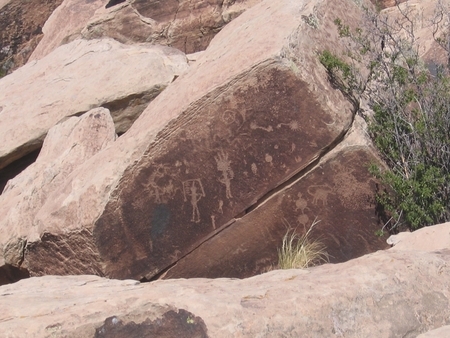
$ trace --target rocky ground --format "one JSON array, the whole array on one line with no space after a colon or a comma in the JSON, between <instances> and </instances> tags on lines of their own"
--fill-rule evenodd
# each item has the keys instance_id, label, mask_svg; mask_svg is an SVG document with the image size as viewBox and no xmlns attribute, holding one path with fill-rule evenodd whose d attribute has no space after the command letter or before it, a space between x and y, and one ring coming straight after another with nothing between
<instances>
[{"instance_id":1,"label":"rocky ground","mask_svg":"<svg viewBox=\"0 0 450 338\"><path fill-rule=\"evenodd\" d=\"M353 103L332 84L317 55L323 50L344 53L334 22L337 17L355 28L362 26L364 6L373 6L369 1L291 0L181 1L93 1L65 0L60 3L44 2L40 21L33 19L41 8L13 0L0 0L0 16L8 19L0 41L0 67L9 74L0 79L0 227L0 315L0 330L7 337L141 337L145 335L199 337L272 337L276 336L411 337L448 324L448 224L388 239L395 247L388 250L387 238L374 235L382 227L375 199L378 183L368 172L369 163L382 163L367 134L367 127ZM289 227L303 235L315 219L321 220L311 235L324 243L332 263L305 271L274 271L261 275L276 264L278 246ZM433 11L425 4L412 0L403 5L415 9L417 24ZM439 52L432 42L421 44L423 57ZM424 42L431 39L421 23L418 32ZM389 16L398 15L398 7L384 9Z\"/></svg>"}]
</instances>

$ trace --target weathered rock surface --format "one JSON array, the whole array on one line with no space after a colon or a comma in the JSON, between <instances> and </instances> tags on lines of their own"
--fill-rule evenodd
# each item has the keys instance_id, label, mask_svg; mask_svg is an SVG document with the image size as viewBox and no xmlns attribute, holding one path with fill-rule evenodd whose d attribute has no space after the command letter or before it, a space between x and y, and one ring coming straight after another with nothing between
<instances>
[{"instance_id":1,"label":"weathered rock surface","mask_svg":"<svg viewBox=\"0 0 450 338\"><path fill-rule=\"evenodd\" d=\"M442 224L423 228L414 232L402 232L398 234L390 236L387 241L388 244L394 246L391 250L415 250L428 251L445 249L450 248L450 223L444 223Z\"/></svg>"},{"instance_id":2,"label":"weathered rock surface","mask_svg":"<svg viewBox=\"0 0 450 338\"><path fill-rule=\"evenodd\" d=\"M176 337L190 337L189 332L198 332L197 337L414 337L419 334L449 324L450 312L449 300L450 264L450 251L430 252L388 250L375 253L341 264L329 264L306 270L290 270L274 271L244 280L222 279L209 280L205 279L171 280L141 284L130 280L120 281L91 276L78 276L64 277L50 276L30 278L17 283L0 287L0 331L6 337L48 337L52 336L75 337L139 337L133 332L152 332L159 327L168 331L173 328Z\"/></svg>"},{"instance_id":3,"label":"weathered rock surface","mask_svg":"<svg viewBox=\"0 0 450 338\"><path fill-rule=\"evenodd\" d=\"M417 338L446 338L450 336L450 325L448 325L437 329L418 335Z\"/></svg>"},{"instance_id":4,"label":"weathered rock surface","mask_svg":"<svg viewBox=\"0 0 450 338\"><path fill-rule=\"evenodd\" d=\"M79 37L80 32L94 15L96 10L105 6L108 2L108 0L85 1L75 0L64 0L58 8L56 8L46 22L42 29L44 35L37 47L35 49L30 57L30 61L41 59L48 54L61 45L72 41Z\"/></svg>"},{"instance_id":5,"label":"weathered rock surface","mask_svg":"<svg viewBox=\"0 0 450 338\"><path fill-rule=\"evenodd\" d=\"M225 0L202 1L183 0L179 1L171 0L163 2L157 1L136 0L126 2L108 11L99 10L81 33L83 38L96 38L105 36L112 37L124 43L147 41L175 47L186 53L192 53L206 49L213 37L228 23L247 9L260 2L262 0Z\"/></svg>"},{"instance_id":6,"label":"weathered rock surface","mask_svg":"<svg viewBox=\"0 0 450 338\"><path fill-rule=\"evenodd\" d=\"M175 0L157 1L153 0L113 1L101 1L65 0L62 4L52 15L43 27L44 37L32 55L30 59L39 59L61 44L81 37L87 39L110 37L124 43L150 42L175 47L186 53L191 53L203 50L207 47L213 37L230 21L261 0L215 0L211 1L195 0Z\"/></svg>"},{"instance_id":7,"label":"weathered rock surface","mask_svg":"<svg viewBox=\"0 0 450 338\"><path fill-rule=\"evenodd\" d=\"M60 47L45 58L36 62L29 63L12 74L0 79L0 163L0 169L40 147L47 132L50 128L64 118L81 114L93 108L101 106L110 109L116 125L116 130L119 134L126 131L147 105L154 98L178 75L182 73L188 68L187 61L183 53L168 47L141 45L130 46L121 44L111 39L89 41L79 40Z\"/></svg>"},{"instance_id":8,"label":"weathered rock surface","mask_svg":"<svg viewBox=\"0 0 450 338\"><path fill-rule=\"evenodd\" d=\"M41 229L34 226L34 219L40 208L45 202L50 192L61 185L69 174L78 166L82 165L89 158L112 143L116 137L113 120L108 110L104 108L96 108L79 117L72 117L50 129L37 160L19 175L8 182L3 193L0 197L0 214L4 216L0 222L0 239L12 235L20 240L4 247L4 255L6 260L11 262L13 266L20 266L27 240L32 240L40 235ZM75 249L86 253L86 248L81 244ZM33 225L24 229L23 225ZM102 273L95 270L91 273Z\"/></svg>"},{"instance_id":9,"label":"weathered rock surface","mask_svg":"<svg viewBox=\"0 0 450 338\"><path fill-rule=\"evenodd\" d=\"M337 16L357 24L361 8L352 1L264 1L254 6L224 28L188 72L181 76L153 101L132 127L110 147L99 153L74 170L58 188L52 191L34 218L33 224L24 224L23 228L32 227L39 230L38 236L25 235L26 243L21 256L5 255L5 247L19 247L25 239L12 236L3 236L3 256L6 264L19 264L33 275L88 273L94 271L112 277L153 279L219 233L243 227L251 221L232 224L247 211L246 220L259 220L261 216L250 216L253 209L255 213L270 213L284 202L282 214L291 216L287 219L292 226L305 225L317 216L325 223L324 233L333 228L327 243L334 243L337 262L386 246L374 237L373 241L355 240L362 234L373 233L377 224L372 203L373 185L365 170L373 156L366 145L342 151L342 160L331 160L316 169L303 184L296 181L311 169L321 157L342 140L353 122L354 108L329 82L325 71L318 61L316 46L336 51L337 32L333 22ZM251 242L251 248L243 245L240 249L255 253L255 239L230 237L234 240L221 246L238 248L242 243ZM268 247L281 240L281 225L271 226L269 219L280 224L280 220L268 216L264 226L279 231L263 246ZM239 262L233 274L244 277L255 268L241 269L248 262ZM354 191L340 187L345 183L357 183ZM260 253L264 265L270 265L264 252ZM362 213L353 214L355 205L361 206ZM286 186L295 181L297 186L285 191ZM89 250L79 253L80 242ZM361 216L360 224L349 221ZM355 224L357 231L350 229L350 224ZM272 199L277 202L260 203ZM341 230L346 236L336 235Z\"/></svg>"},{"instance_id":10,"label":"weathered rock surface","mask_svg":"<svg viewBox=\"0 0 450 338\"><path fill-rule=\"evenodd\" d=\"M278 258L278 249L281 245L281 241L288 228L295 229L301 235L310 227L315 218L320 221L312 232L311 239L318 239L324 244L332 262L340 262L372 252L379 248L385 248L384 239L373 235L377 229L377 216L375 212L375 183L367 168L367 164L378 161L370 145L370 141L365 138L362 119L358 117L353 129L341 143L329 153L307 173L291 180L271 198L259 202L257 208L239 219L228 228L200 246L192 253L181 259L165 273L164 278L197 277L207 277L211 278L223 276L236 277L248 277L266 271Z\"/></svg>"},{"instance_id":11,"label":"weathered rock surface","mask_svg":"<svg viewBox=\"0 0 450 338\"><path fill-rule=\"evenodd\" d=\"M47 19L56 7L60 4L62 0L50 0L46 1L36 0L23 1L17 0L0 0L0 77L25 64L42 37L42 27Z\"/></svg>"}]
</instances>

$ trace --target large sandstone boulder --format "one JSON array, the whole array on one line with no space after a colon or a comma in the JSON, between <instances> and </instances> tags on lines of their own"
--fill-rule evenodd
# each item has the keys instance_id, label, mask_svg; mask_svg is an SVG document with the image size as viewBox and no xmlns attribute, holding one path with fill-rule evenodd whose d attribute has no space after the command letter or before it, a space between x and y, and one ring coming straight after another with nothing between
<instances>
[{"instance_id":1,"label":"large sandstone boulder","mask_svg":"<svg viewBox=\"0 0 450 338\"><path fill-rule=\"evenodd\" d=\"M168 47L141 45L130 46L121 44L111 39L89 41L79 40L60 47L43 59L28 64L0 80L0 164L0 169L34 150L39 149L49 128L65 118L83 113L93 108L102 106L110 109L114 119L117 133L124 133L144 109L174 78L184 72L188 67L186 58L183 53Z\"/></svg>"},{"instance_id":2,"label":"large sandstone boulder","mask_svg":"<svg viewBox=\"0 0 450 338\"><path fill-rule=\"evenodd\" d=\"M25 64L42 37L42 28L45 22L52 12L63 0L47 0L49 1L33 0L24 1L18 0L0 0L0 77Z\"/></svg>"},{"instance_id":3,"label":"large sandstone boulder","mask_svg":"<svg viewBox=\"0 0 450 338\"><path fill-rule=\"evenodd\" d=\"M182 75L151 103L130 130L109 147L92 157L73 171L59 187L50 192L31 223L20 225L24 229L39 229L38 233L25 230L19 238L4 225L4 235L0 237L4 262L26 269L33 275L54 274L95 273L120 278L153 279L164 273L182 259L219 234L227 240L216 254L222 257L230 250L247 252L250 262L240 261L233 269L220 267L224 260L216 261L218 275L247 276L273 264L266 257L272 257L286 229L277 215L289 215L286 220L301 233L316 216L323 220L323 232L337 262L386 246L373 234L378 226L373 203L374 184L367 173L367 164L375 158L367 144L347 144L345 136L353 123L355 108L329 81L325 70L319 63L317 46L338 52L337 33L333 22L337 16L357 24L361 9L354 1L265 1L247 11L224 28L188 72ZM244 232L244 236L224 236L248 225L254 230L262 216L269 215L261 225L267 236L252 231ZM327 159L319 160L340 142L344 148ZM244 256L236 254L233 258L238 261ZM20 251L8 250L17 247L24 248ZM271 247L270 252L260 250Z\"/></svg>"},{"instance_id":4,"label":"large sandstone boulder","mask_svg":"<svg viewBox=\"0 0 450 338\"><path fill-rule=\"evenodd\" d=\"M29 59L33 60L41 58L61 44L81 37L87 39L110 37L127 44L146 42L156 43L175 47L186 53L192 53L205 49L213 37L230 21L261 0L215 0L211 1L197 0L175 0L157 1L151 0L111 1L105 0L99 1L65 0L52 15L43 27L44 37Z\"/></svg>"},{"instance_id":5,"label":"large sandstone boulder","mask_svg":"<svg viewBox=\"0 0 450 338\"><path fill-rule=\"evenodd\" d=\"M120 281L91 276L72 276L64 277L50 276L30 278L17 283L0 287L0 331L4 337L142 337L146 336L169 337L355 337L415 337L420 334L450 323L449 285L450 279L450 250L436 252L391 250L382 251L340 264L329 264L306 270L290 270L274 271L247 279L192 279L170 280L142 283L130 280ZM429 335L424 337L447 337Z\"/></svg>"},{"instance_id":6,"label":"large sandstone boulder","mask_svg":"<svg viewBox=\"0 0 450 338\"><path fill-rule=\"evenodd\" d=\"M116 139L116 135L113 120L108 110L104 108L96 108L79 117L72 117L50 129L44 143L41 151L36 161L15 178L9 181L0 197L0 213L3 217L0 229L0 237L4 236L6 230L9 237L13 233L15 237L23 240L4 248L5 259L10 262L11 266L20 267L21 262L13 260L22 256L26 243L34 237L39 238L41 229L34 227L22 227L26 225L33 225L35 216L46 199L48 194L63 183L65 179L72 171L94 155L112 143ZM10 268L3 268L3 274L8 275ZM82 243L76 250L83 251ZM15 258L8 259L9 255ZM101 271L93 271L94 274Z\"/></svg>"}]
</instances>

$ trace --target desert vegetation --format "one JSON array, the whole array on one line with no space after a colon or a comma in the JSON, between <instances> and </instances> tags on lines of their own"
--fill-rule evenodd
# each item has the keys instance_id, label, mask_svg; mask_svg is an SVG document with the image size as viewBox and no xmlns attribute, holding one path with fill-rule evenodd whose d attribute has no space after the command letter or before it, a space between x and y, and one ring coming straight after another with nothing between
<instances>
[{"instance_id":1,"label":"desert vegetation","mask_svg":"<svg viewBox=\"0 0 450 338\"><path fill-rule=\"evenodd\" d=\"M443 2L438 1L433 15L428 18L420 17L409 4L397 5L398 16L394 17L366 8L365 27L354 29L336 17L335 24L347 52L339 56L325 49L320 54L320 60L327 70L331 80L353 103L368 123L368 131L387 168L372 163L369 170L381 183L377 198L385 224L379 233L386 231L395 232L406 227L414 229L450 220L450 35L450 18L449 9ZM432 36L437 50L433 57L422 58L423 42L417 32L425 30ZM363 105L370 109L362 109Z\"/></svg>"},{"instance_id":2,"label":"desert vegetation","mask_svg":"<svg viewBox=\"0 0 450 338\"><path fill-rule=\"evenodd\" d=\"M315 225L316 225L320 222L316 218L308 230L302 235L297 234L296 230L289 227L283 238L281 247L278 250L278 264L277 268L282 269L301 269L327 262L329 260L329 256L325 249L324 244L319 239L313 240L311 238L311 233Z\"/></svg>"}]
</instances>

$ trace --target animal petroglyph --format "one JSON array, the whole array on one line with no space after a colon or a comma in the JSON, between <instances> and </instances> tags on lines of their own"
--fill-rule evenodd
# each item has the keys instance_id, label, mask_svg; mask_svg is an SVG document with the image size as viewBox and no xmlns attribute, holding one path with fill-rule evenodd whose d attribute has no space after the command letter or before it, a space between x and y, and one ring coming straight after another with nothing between
<instances>
[{"instance_id":1,"label":"animal petroglyph","mask_svg":"<svg viewBox=\"0 0 450 338\"><path fill-rule=\"evenodd\" d=\"M198 206L198 202L199 202L201 198L206 196L200 179L194 179L188 180L183 182L183 189L184 201L187 202L189 197L192 207L192 216L191 221L196 223L200 223L200 214Z\"/></svg>"},{"instance_id":2,"label":"animal petroglyph","mask_svg":"<svg viewBox=\"0 0 450 338\"><path fill-rule=\"evenodd\" d=\"M219 182L220 182L225 185L226 191L226 198L228 199L232 198L231 189L231 181L234 177L234 173L231 168L231 162L228 158L228 154L223 151L221 151L218 155L214 157L217 165L217 170L223 173L221 178L219 178Z\"/></svg>"},{"instance_id":3,"label":"animal petroglyph","mask_svg":"<svg viewBox=\"0 0 450 338\"><path fill-rule=\"evenodd\" d=\"M154 198L155 203L159 204L166 203L173 198L177 190L174 185L172 179L165 179L169 172L169 166L160 164L150 176L147 186L149 189L149 196Z\"/></svg>"},{"instance_id":4,"label":"animal petroglyph","mask_svg":"<svg viewBox=\"0 0 450 338\"><path fill-rule=\"evenodd\" d=\"M255 123L257 122L251 122L250 125L250 129L254 130L258 129L263 130L268 132L272 132L273 130L272 126L268 125L270 126L266 127L259 126Z\"/></svg>"},{"instance_id":5,"label":"animal petroglyph","mask_svg":"<svg viewBox=\"0 0 450 338\"><path fill-rule=\"evenodd\" d=\"M332 192L331 188L325 185L313 185L308 187L307 191L313 198L313 199L312 203L316 205L320 202L321 202L323 206L326 206L327 204L328 195Z\"/></svg>"},{"instance_id":6,"label":"animal petroglyph","mask_svg":"<svg viewBox=\"0 0 450 338\"><path fill-rule=\"evenodd\" d=\"M293 131L297 131L300 130L300 125L298 121L294 120L293 120L288 123L279 123L277 126L277 128L281 128L282 126L286 126Z\"/></svg>"}]
</instances>

